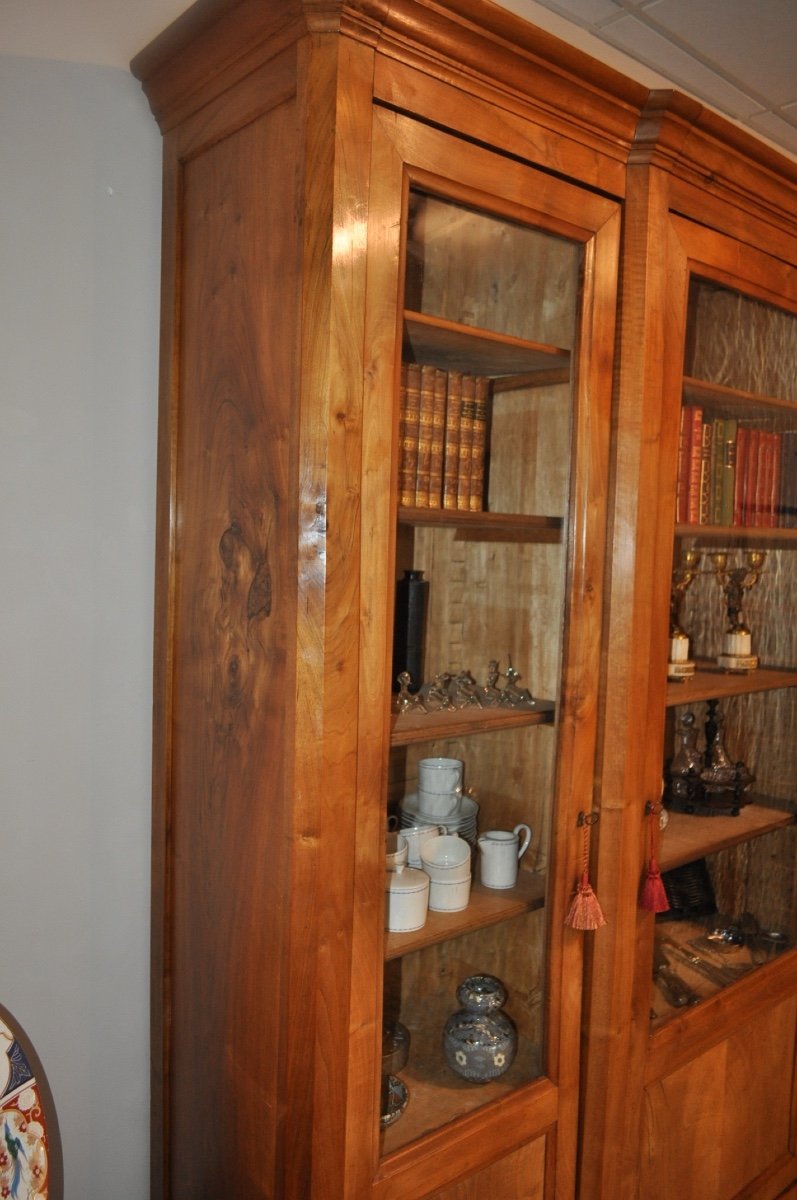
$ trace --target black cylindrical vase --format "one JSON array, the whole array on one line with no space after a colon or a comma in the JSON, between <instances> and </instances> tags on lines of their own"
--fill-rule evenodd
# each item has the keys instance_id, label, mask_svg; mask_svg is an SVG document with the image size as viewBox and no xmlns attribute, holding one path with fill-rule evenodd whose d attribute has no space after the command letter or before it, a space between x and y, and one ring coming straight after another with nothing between
<instances>
[{"instance_id":1,"label":"black cylindrical vase","mask_svg":"<svg viewBox=\"0 0 797 1200\"><path fill-rule=\"evenodd\" d=\"M423 572L419 570L407 570L396 586L396 598L393 647L393 691L399 691L397 676L406 671L411 677L410 692L417 693L423 682L423 659L426 619L429 590L429 582L423 579Z\"/></svg>"}]
</instances>

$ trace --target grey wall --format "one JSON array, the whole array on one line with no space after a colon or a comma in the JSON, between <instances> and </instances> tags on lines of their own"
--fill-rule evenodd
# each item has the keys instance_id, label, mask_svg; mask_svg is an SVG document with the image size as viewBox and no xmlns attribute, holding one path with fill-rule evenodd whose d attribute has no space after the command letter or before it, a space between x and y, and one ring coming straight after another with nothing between
<instances>
[{"instance_id":1,"label":"grey wall","mask_svg":"<svg viewBox=\"0 0 797 1200\"><path fill-rule=\"evenodd\" d=\"M3 953L0 959L0 999L24 1024L46 1068L55 1097L64 1145L66 1200L143 1200L148 1190L148 974L151 651L160 215L160 136L135 79L119 69L0 56L0 771Z\"/></svg>"}]
</instances>

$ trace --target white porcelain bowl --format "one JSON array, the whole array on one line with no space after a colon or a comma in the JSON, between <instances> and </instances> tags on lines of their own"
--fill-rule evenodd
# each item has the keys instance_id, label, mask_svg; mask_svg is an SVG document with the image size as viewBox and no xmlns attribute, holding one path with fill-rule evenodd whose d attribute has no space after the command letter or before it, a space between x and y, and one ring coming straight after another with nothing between
<instances>
[{"instance_id":1,"label":"white porcelain bowl","mask_svg":"<svg viewBox=\"0 0 797 1200\"><path fill-rule=\"evenodd\" d=\"M421 860L423 869L433 881L448 882L461 881L470 877L471 869L471 846L456 834L448 834L428 840L421 848Z\"/></svg>"},{"instance_id":2,"label":"white porcelain bowl","mask_svg":"<svg viewBox=\"0 0 797 1200\"><path fill-rule=\"evenodd\" d=\"M431 911L444 912L451 912L460 911L466 908L469 901L471 886L471 879L470 874L467 879L448 883L431 879L429 893L428 906Z\"/></svg>"}]
</instances>

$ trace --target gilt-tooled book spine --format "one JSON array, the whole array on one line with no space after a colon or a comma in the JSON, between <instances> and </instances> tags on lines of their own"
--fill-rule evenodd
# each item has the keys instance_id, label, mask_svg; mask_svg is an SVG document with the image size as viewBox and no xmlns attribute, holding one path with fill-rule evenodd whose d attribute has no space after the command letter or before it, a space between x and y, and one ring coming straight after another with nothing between
<instances>
[{"instance_id":1,"label":"gilt-tooled book spine","mask_svg":"<svg viewBox=\"0 0 797 1200\"><path fill-rule=\"evenodd\" d=\"M417 465L415 487L415 506L429 508L429 494L431 470L431 458L434 398L435 367L423 363L420 370L420 400L417 448Z\"/></svg>"},{"instance_id":2,"label":"gilt-tooled book spine","mask_svg":"<svg viewBox=\"0 0 797 1200\"><path fill-rule=\"evenodd\" d=\"M688 456L688 471L687 510L686 519L688 523L697 524L700 520L701 496L701 479L703 444L703 417L702 408L691 406L688 440L689 449Z\"/></svg>"},{"instance_id":3,"label":"gilt-tooled book spine","mask_svg":"<svg viewBox=\"0 0 797 1200\"><path fill-rule=\"evenodd\" d=\"M469 507L471 511L482 511L484 507L484 500L486 477L486 453L489 424L491 395L490 380L484 377L477 377L475 388L475 402L472 441L471 472L469 495Z\"/></svg>"},{"instance_id":4,"label":"gilt-tooled book spine","mask_svg":"<svg viewBox=\"0 0 797 1200\"><path fill-rule=\"evenodd\" d=\"M400 506L415 506L417 462L418 454L418 427L420 407L420 366L414 363L403 363L400 405L400 425L399 468L398 477Z\"/></svg>"},{"instance_id":5,"label":"gilt-tooled book spine","mask_svg":"<svg viewBox=\"0 0 797 1200\"><path fill-rule=\"evenodd\" d=\"M782 434L778 431L772 431L770 435L771 445L772 470L767 523L769 527L777 527L779 518L778 513L781 484L782 446Z\"/></svg>"},{"instance_id":6,"label":"gilt-tooled book spine","mask_svg":"<svg viewBox=\"0 0 797 1200\"><path fill-rule=\"evenodd\" d=\"M704 421L702 428L702 451L701 456L700 497L699 520L701 524L710 524L712 501L711 464L712 459L713 425L712 421Z\"/></svg>"},{"instance_id":7,"label":"gilt-tooled book spine","mask_svg":"<svg viewBox=\"0 0 797 1200\"><path fill-rule=\"evenodd\" d=\"M771 431L761 430L760 435L759 476L756 497L756 517L755 524L760 527L766 527L770 525L769 512L774 472L774 444Z\"/></svg>"},{"instance_id":8,"label":"gilt-tooled book spine","mask_svg":"<svg viewBox=\"0 0 797 1200\"><path fill-rule=\"evenodd\" d=\"M447 373L440 369L434 369L434 378L430 465L430 478L428 500L429 507L438 508L442 506L446 413Z\"/></svg>"},{"instance_id":9,"label":"gilt-tooled book spine","mask_svg":"<svg viewBox=\"0 0 797 1200\"><path fill-rule=\"evenodd\" d=\"M470 488L472 465L473 430L476 404L475 395L475 377L463 374L462 383L462 396L458 466L457 505L458 510L470 510Z\"/></svg>"},{"instance_id":10,"label":"gilt-tooled book spine","mask_svg":"<svg viewBox=\"0 0 797 1200\"><path fill-rule=\"evenodd\" d=\"M760 430L752 426L749 433L745 478L745 502L743 516L743 525L753 527L756 523L756 500L758 481L760 450Z\"/></svg>"},{"instance_id":11,"label":"gilt-tooled book spine","mask_svg":"<svg viewBox=\"0 0 797 1200\"><path fill-rule=\"evenodd\" d=\"M730 526L733 522L736 458L737 424L736 419L726 419L724 425L721 494L721 518L720 523L725 526Z\"/></svg>"},{"instance_id":12,"label":"gilt-tooled book spine","mask_svg":"<svg viewBox=\"0 0 797 1200\"><path fill-rule=\"evenodd\" d=\"M736 452L736 457L734 479L734 492L733 525L743 525L746 506L746 494L750 429L746 426L740 424L737 429Z\"/></svg>"},{"instance_id":13,"label":"gilt-tooled book spine","mask_svg":"<svg viewBox=\"0 0 797 1200\"><path fill-rule=\"evenodd\" d=\"M797 431L784 431L781 440L781 466L780 473L779 524L785 528L797 528Z\"/></svg>"},{"instance_id":14,"label":"gilt-tooled book spine","mask_svg":"<svg viewBox=\"0 0 797 1200\"><path fill-rule=\"evenodd\" d=\"M462 402L462 372L455 370L450 370L447 375L447 392L445 434L443 461L443 507L448 510L456 510L458 506L457 501L459 469L459 452Z\"/></svg>"},{"instance_id":15,"label":"gilt-tooled book spine","mask_svg":"<svg viewBox=\"0 0 797 1200\"><path fill-rule=\"evenodd\" d=\"M724 432L725 428L725 422L723 418L716 418L713 423L714 433L712 455L712 494L711 525L722 525L723 479L725 444Z\"/></svg>"}]
</instances>

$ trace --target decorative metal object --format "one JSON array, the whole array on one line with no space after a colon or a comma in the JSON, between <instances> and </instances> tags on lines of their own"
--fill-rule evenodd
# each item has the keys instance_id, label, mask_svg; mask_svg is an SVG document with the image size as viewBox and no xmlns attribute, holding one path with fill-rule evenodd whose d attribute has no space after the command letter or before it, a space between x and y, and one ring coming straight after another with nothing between
<instances>
[{"instance_id":1,"label":"decorative metal object","mask_svg":"<svg viewBox=\"0 0 797 1200\"><path fill-rule=\"evenodd\" d=\"M382 1095L380 1119L380 1127L384 1128L396 1122L406 1109L409 1099L409 1093L405 1083L397 1076L391 1074L382 1077Z\"/></svg>"},{"instance_id":2,"label":"decorative metal object","mask_svg":"<svg viewBox=\"0 0 797 1200\"><path fill-rule=\"evenodd\" d=\"M696 577L701 559L701 552L691 549L683 549L680 564L673 569L670 608L668 679L682 681L694 676L695 664L690 657L690 638L681 625L681 613L686 592Z\"/></svg>"},{"instance_id":3,"label":"decorative metal object","mask_svg":"<svg viewBox=\"0 0 797 1200\"><path fill-rule=\"evenodd\" d=\"M723 730L724 720L716 700L709 700L705 729L705 751L698 750L694 714L688 712L683 715L676 736L676 751L665 769L665 803L670 810L696 815L737 815L742 807L749 802L744 795L754 781L754 776L742 761L732 761L725 747Z\"/></svg>"},{"instance_id":4,"label":"decorative metal object","mask_svg":"<svg viewBox=\"0 0 797 1200\"><path fill-rule=\"evenodd\" d=\"M507 682L501 692L499 701L502 705L506 705L514 707L534 705L534 700L529 689L519 687L519 682L522 677L512 664L510 658L505 677Z\"/></svg>"},{"instance_id":5,"label":"decorative metal object","mask_svg":"<svg viewBox=\"0 0 797 1200\"><path fill-rule=\"evenodd\" d=\"M398 695L394 698L392 707L394 712L399 714L404 713L413 708L415 697L412 696L410 690L412 679L410 673L402 670L396 678L396 682L398 685Z\"/></svg>"},{"instance_id":6,"label":"decorative metal object","mask_svg":"<svg viewBox=\"0 0 797 1200\"><path fill-rule=\"evenodd\" d=\"M465 670L458 673L454 678L450 686L451 699L455 708L463 708L474 706L480 708L484 706L482 695L478 685L469 670Z\"/></svg>"},{"instance_id":7,"label":"decorative metal object","mask_svg":"<svg viewBox=\"0 0 797 1200\"><path fill-rule=\"evenodd\" d=\"M501 1010L507 998L506 990L498 979L489 975L474 975L466 978L457 988L457 998L461 1006L460 1010L452 1014L446 1022L443 1034L443 1048L448 1065L457 1074L474 1083L484 1083L499 1077L508 1070L515 1058L517 1047L517 1034L514 1024Z\"/></svg>"},{"instance_id":8,"label":"decorative metal object","mask_svg":"<svg viewBox=\"0 0 797 1200\"><path fill-rule=\"evenodd\" d=\"M489 660L486 682L480 685L469 668L455 672L439 672L428 682L416 684L415 678L407 668L395 675L394 689L397 693L392 702L392 711L400 715L409 712L424 714L449 710L453 711L474 707L479 708L504 707L536 709L537 703L529 689L520 686L521 675L513 666L510 658L506 672L502 676L498 660ZM505 680L504 686L499 683L501 679Z\"/></svg>"},{"instance_id":9,"label":"decorative metal object","mask_svg":"<svg viewBox=\"0 0 797 1200\"><path fill-rule=\"evenodd\" d=\"M382 1079L380 1125L383 1129L397 1121L406 1108L409 1100L409 1092L404 1082L398 1077L397 1072L403 1069L408 1060L410 1040L409 1031L400 1021L383 1027L382 1058Z\"/></svg>"},{"instance_id":10,"label":"decorative metal object","mask_svg":"<svg viewBox=\"0 0 797 1200\"><path fill-rule=\"evenodd\" d=\"M744 621L742 612L744 593L752 589L759 580L766 557L766 551L745 551L743 565L731 569L728 565L728 552L714 552L711 557L717 580L725 595L729 626L723 636L722 651L717 660L719 666L724 670L735 673L746 673L756 669L758 665L758 658L752 654L752 643L751 632Z\"/></svg>"}]
</instances>

